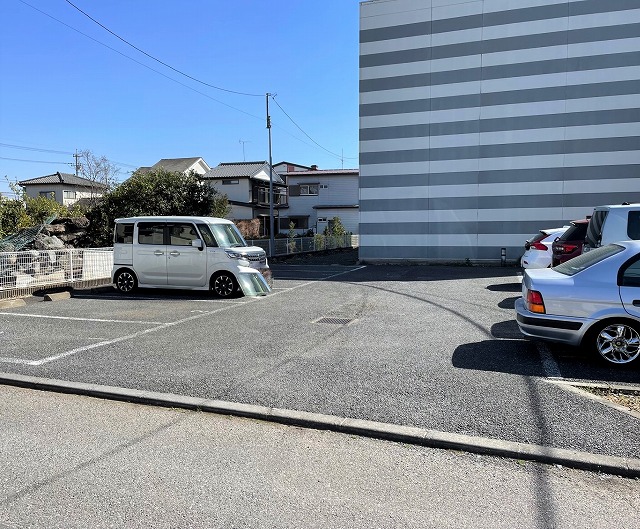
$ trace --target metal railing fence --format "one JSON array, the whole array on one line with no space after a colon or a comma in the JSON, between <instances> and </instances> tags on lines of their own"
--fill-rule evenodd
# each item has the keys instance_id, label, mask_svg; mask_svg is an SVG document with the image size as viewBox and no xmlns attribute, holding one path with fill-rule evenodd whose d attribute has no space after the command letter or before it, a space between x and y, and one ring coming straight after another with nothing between
<instances>
[{"instance_id":1,"label":"metal railing fence","mask_svg":"<svg viewBox=\"0 0 640 529\"><path fill-rule=\"evenodd\" d=\"M274 256L280 256L304 252L312 252L343 248L350 248L358 246L358 237L350 234L346 234L341 236L327 236L319 234L312 237L276 238L275 241ZM256 239L254 240L247 240L247 244L254 246L259 246L269 253L269 239Z\"/></svg>"},{"instance_id":2,"label":"metal railing fence","mask_svg":"<svg viewBox=\"0 0 640 529\"><path fill-rule=\"evenodd\" d=\"M111 283L111 273L113 265L113 248L85 248L78 249L36 250L0 252L0 300L27 296L44 288L72 287L81 288L103 285ZM313 252L341 248L358 247L358 237L353 235L335 236L317 235L313 237L275 238L275 255L279 256L305 252ZM263 247L268 253L269 239L247 240L247 244Z\"/></svg>"},{"instance_id":3,"label":"metal railing fence","mask_svg":"<svg viewBox=\"0 0 640 529\"><path fill-rule=\"evenodd\" d=\"M45 287L49 288L58 287L89 287L110 283L113 264L113 248L87 248L79 249L35 250L8 252L0 252L0 299L9 299L31 294Z\"/></svg>"}]
</instances>

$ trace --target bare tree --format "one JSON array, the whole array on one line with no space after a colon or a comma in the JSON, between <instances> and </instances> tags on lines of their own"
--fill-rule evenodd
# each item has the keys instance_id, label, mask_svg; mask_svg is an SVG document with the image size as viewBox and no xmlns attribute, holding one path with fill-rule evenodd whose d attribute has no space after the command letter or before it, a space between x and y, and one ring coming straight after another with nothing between
<instances>
[{"instance_id":1,"label":"bare tree","mask_svg":"<svg viewBox=\"0 0 640 529\"><path fill-rule=\"evenodd\" d=\"M97 156L90 150L81 150L77 155L78 165L78 175L90 181L90 202L95 205L96 200L106 192L111 191L117 184L117 176L120 170L117 166L110 161L104 156Z\"/></svg>"}]
</instances>

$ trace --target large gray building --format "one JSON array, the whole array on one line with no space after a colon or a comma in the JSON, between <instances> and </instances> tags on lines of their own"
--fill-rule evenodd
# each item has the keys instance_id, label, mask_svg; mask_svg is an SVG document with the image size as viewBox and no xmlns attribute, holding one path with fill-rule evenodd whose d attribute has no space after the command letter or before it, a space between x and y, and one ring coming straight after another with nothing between
<instances>
[{"instance_id":1,"label":"large gray building","mask_svg":"<svg viewBox=\"0 0 640 529\"><path fill-rule=\"evenodd\" d=\"M506 248L509 261L522 255L524 240L540 229L559 226L588 214L597 205L640 200L640 0L374 0L361 3L360 36L360 258L367 261L462 259L499 260L501 248Z\"/></svg>"}]
</instances>

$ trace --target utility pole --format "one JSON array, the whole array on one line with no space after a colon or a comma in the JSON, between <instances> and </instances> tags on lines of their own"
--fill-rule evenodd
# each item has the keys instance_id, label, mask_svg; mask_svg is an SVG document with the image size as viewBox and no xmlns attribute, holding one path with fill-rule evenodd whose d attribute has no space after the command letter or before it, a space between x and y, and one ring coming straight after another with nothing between
<instances>
[{"instance_id":1,"label":"utility pole","mask_svg":"<svg viewBox=\"0 0 640 529\"><path fill-rule=\"evenodd\" d=\"M75 175L76 177L80 176L78 175L80 168L81 164L80 164L79 160L82 155L80 153L79 155L76 148L75 153L74 155L73 155L75 159Z\"/></svg>"},{"instance_id":2,"label":"utility pole","mask_svg":"<svg viewBox=\"0 0 640 529\"><path fill-rule=\"evenodd\" d=\"M273 197L273 180L272 157L271 119L269 113L269 98L273 94L267 93L266 96L266 118L267 116L266 124L268 131L269 164L269 206L270 246L270 257L273 257L275 253L274 218Z\"/></svg>"}]
</instances>

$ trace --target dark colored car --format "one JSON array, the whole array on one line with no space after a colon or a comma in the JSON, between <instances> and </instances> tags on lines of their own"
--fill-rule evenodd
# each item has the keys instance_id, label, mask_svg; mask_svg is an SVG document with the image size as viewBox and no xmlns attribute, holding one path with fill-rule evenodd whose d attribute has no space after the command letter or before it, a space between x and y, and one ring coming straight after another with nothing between
<instances>
[{"instance_id":1,"label":"dark colored car","mask_svg":"<svg viewBox=\"0 0 640 529\"><path fill-rule=\"evenodd\" d=\"M552 267L560 264L581 254L585 240L589 218L571 221L569 229L562 234L558 239L553 242L552 247Z\"/></svg>"}]
</instances>

